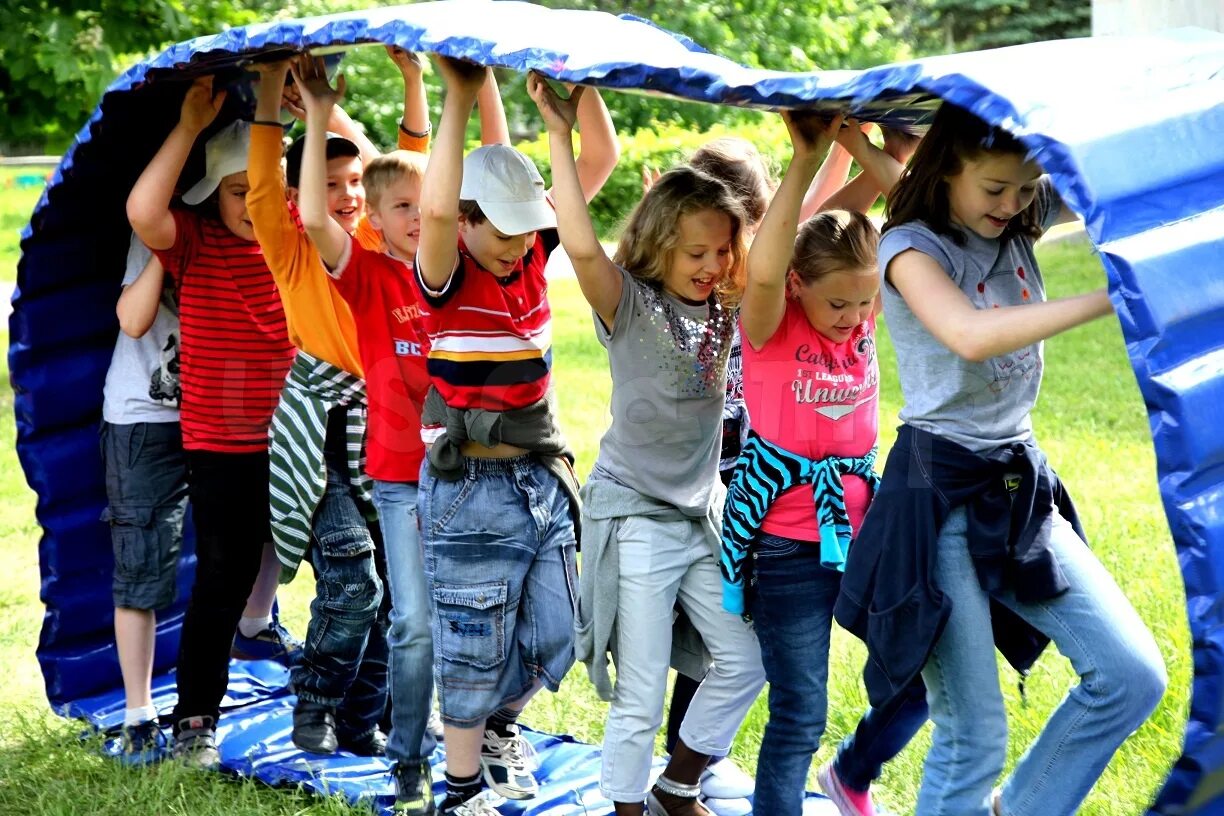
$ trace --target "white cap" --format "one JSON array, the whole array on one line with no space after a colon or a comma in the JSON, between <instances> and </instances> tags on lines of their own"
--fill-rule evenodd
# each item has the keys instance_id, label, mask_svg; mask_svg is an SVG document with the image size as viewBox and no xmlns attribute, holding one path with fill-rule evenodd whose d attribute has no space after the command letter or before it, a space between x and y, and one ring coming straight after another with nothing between
<instances>
[{"instance_id":1,"label":"white cap","mask_svg":"<svg viewBox=\"0 0 1224 816\"><path fill-rule=\"evenodd\" d=\"M185 204L194 205L203 201L216 190L224 177L245 171L247 167L249 147L250 123L242 120L236 120L214 134L205 145L206 171L204 177L182 196L182 200Z\"/></svg>"},{"instance_id":2,"label":"white cap","mask_svg":"<svg viewBox=\"0 0 1224 816\"><path fill-rule=\"evenodd\" d=\"M546 198L544 181L531 160L518 151L506 145L496 144L480 147L468 154L464 160L460 199L475 201L493 226L506 235L520 235L546 228L556 228L556 214Z\"/></svg>"}]
</instances>

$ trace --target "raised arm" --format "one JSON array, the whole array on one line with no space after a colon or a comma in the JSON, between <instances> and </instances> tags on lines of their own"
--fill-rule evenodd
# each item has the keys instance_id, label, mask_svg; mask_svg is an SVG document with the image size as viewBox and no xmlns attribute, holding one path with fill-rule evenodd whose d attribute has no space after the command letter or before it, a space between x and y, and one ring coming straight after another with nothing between
<instances>
[{"instance_id":1,"label":"raised arm","mask_svg":"<svg viewBox=\"0 0 1224 816\"><path fill-rule=\"evenodd\" d=\"M213 77L197 78L188 89L181 105L179 121L132 188L127 201L127 215L136 234L151 250L169 249L176 242L176 229L170 206L176 183L197 137L215 118L225 98L225 91L213 94Z\"/></svg>"},{"instance_id":2,"label":"raised arm","mask_svg":"<svg viewBox=\"0 0 1224 816\"><path fill-rule=\"evenodd\" d=\"M164 267L156 256L151 256L138 277L130 284L124 287L116 306L116 313L119 320L121 330L128 336L138 339L146 334L153 324L157 315L164 283Z\"/></svg>"},{"instance_id":3,"label":"raised arm","mask_svg":"<svg viewBox=\"0 0 1224 816\"><path fill-rule=\"evenodd\" d=\"M829 121L809 112L782 112L792 141L793 157L753 240L747 262L747 281L740 312L744 339L755 349L761 348L779 328L786 309L786 275L791 263L803 197L842 122L840 116Z\"/></svg>"},{"instance_id":4,"label":"raised arm","mask_svg":"<svg viewBox=\"0 0 1224 816\"><path fill-rule=\"evenodd\" d=\"M619 161L620 146L610 114L596 88L586 88L584 92L577 94L576 124L580 132L580 152L576 160L577 173L585 202L590 202L608 179Z\"/></svg>"},{"instance_id":5,"label":"raised arm","mask_svg":"<svg viewBox=\"0 0 1224 816\"><path fill-rule=\"evenodd\" d=\"M364 164L381 155L380 150L357 124L339 105L334 105L327 126L327 130L347 138L357 146ZM301 92L296 82L283 86L282 104L294 117L305 123L306 119L306 111L304 107Z\"/></svg>"},{"instance_id":6,"label":"raised arm","mask_svg":"<svg viewBox=\"0 0 1224 816\"><path fill-rule=\"evenodd\" d=\"M799 218L800 224L822 208L827 208L824 203L846 185L852 159L848 151L839 144L834 144L816 174L805 195L801 206Z\"/></svg>"},{"instance_id":7,"label":"raised arm","mask_svg":"<svg viewBox=\"0 0 1224 816\"><path fill-rule=\"evenodd\" d=\"M979 362L1020 349L1110 313L1113 309L1104 288L1085 294L1038 303L979 310L952 281L935 259L920 251L910 248L890 260L885 279L894 286L923 325L939 342L964 359Z\"/></svg>"},{"instance_id":8,"label":"raised arm","mask_svg":"<svg viewBox=\"0 0 1224 816\"><path fill-rule=\"evenodd\" d=\"M885 151L875 146L861 128L857 120L850 119L848 127L838 134L837 141L851 154L880 193L888 197L904 171L904 164Z\"/></svg>"},{"instance_id":9,"label":"raised arm","mask_svg":"<svg viewBox=\"0 0 1224 816\"><path fill-rule=\"evenodd\" d=\"M605 253L593 227L573 152L572 135L585 88L576 86L568 99L561 100L542 76L533 72L528 77L528 92L539 108L548 132L554 185L552 192L555 206L561 243L573 266L584 296L607 327L613 325L621 296L622 274Z\"/></svg>"},{"instance_id":10,"label":"raised arm","mask_svg":"<svg viewBox=\"0 0 1224 816\"><path fill-rule=\"evenodd\" d=\"M322 59L303 57L292 69L306 114L306 133L299 179L299 211L302 224L327 267L334 268L338 265L351 239L338 222L331 218L327 206L326 134L333 107L343 98L345 83L343 75L338 75L335 89L328 83Z\"/></svg>"},{"instance_id":11,"label":"raised arm","mask_svg":"<svg viewBox=\"0 0 1224 816\"><path fill-rule=\"evenodd\" d=\"M422 184L420 241L418 251L418 264L422 280L427 287L436 291L443 289L454 271L458 257L457 243L459 193L462 181L465 131L478 93L486 78L486 68L475 64L438 56L437 64L446 84L447 90L437 136L435 140Z\"/></svg>"},{"instance_id":12,"label":"raised arm","mask_svg":"<svg viewBox=\"0 0 1224 816\"><path fill-rule=\"evenodd\" d=\"M485 67L485 81L477 94L476 103L479 119L482 145L499 144L510 145L511 141L504 108L496 78L492 68Z\"/></svg>"}]
</instances>

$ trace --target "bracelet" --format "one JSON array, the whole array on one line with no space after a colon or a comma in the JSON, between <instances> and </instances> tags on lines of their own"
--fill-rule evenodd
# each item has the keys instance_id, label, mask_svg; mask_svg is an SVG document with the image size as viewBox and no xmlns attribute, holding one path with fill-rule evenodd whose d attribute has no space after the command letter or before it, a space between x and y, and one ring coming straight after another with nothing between
<instances>
[{"instance_id":1,"label":"bracelet","mask_svg":"<svg viewBox=\"0 0 1224 816\"><path fill-rule=\"evenodd\" d=\"M420 132L409 129L401 121L398 128L405 134L411 137L421 139L429 137L432 129L431 123L427 120L425 130Z\"/></svg>"},{"instance_id":2,"label":"bracelet","mask_svg":"<svg viewBox=\"0 0 1224 816\"><path fill-rule=\"evenodd\" d=\"M273 126L283 130L283 126L282 123L276 120L253 120L252 123L254 125L262 125Z\"/></svg>"},{"instance_id":3,"label":"bracelet","mask_svg":"<svg viewBox=\"0 0 1224 816\"><path fill-rule=\"evenodd\" d=\"M690 784L680 783L670 779L663 775L661 775L656 779L654 787L665 794L680 798L695 799L700 795L701 791L700 783Z\"/></svg>"}]
</instances>

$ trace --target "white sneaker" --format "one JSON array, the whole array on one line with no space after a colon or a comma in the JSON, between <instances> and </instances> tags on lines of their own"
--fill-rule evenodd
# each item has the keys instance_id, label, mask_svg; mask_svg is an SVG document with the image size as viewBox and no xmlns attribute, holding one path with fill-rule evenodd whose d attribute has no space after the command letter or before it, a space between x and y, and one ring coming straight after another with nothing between
<instances>
[{"instance_id":1,"label":"white sneaker","mask_svg":"<svg viewBox=\"0 0 1224 816\"><path fill-rule=\"evenodd\" d=\"M538 793L538 784L532 773L534 764L529 756L534 758L534 751L520 733L516 725L508 725L511 736L503 738L490 729L485 731L481 749L480 761L484 780L492 790L504 797L517 800L534 798Z\"/></svg>"},{"instance_id":2,"label":"white sneaker","mask_svg":"<svg viewBox=\"0 0 1224 816\"><path fill-rule=\"evenodd\" d=\"M436 741L440 743L444 741L444 725L441 718L440 713L436 708L431 708L429 716L427 721L426 730L434 736Z\"/></svg>"},{"instance_id":3,"label":"white sneaker","mask_svg":"<svg viewBox=\"0 0 1224 816\"><path fill-rule=\"evenodd\" d=\"M750 800L745 798L725 799L711 798L703 795L698 799L716 816L750 816L752 812L752 804Z\"/></svg>"},{"instance_id":4,"label":"white sneaker","mask_svg":"<svg viewBox=\"0 0 1224 816\"><path fill-rule=\"evenodd\" d=\"M752 796L755 790L755 780L743 771L730 758L724 757L710 763L703 772L700 778L701 794L707 798L731 800L744 799Z\"/></svg>"},{"instance_id":5,"label":"white sneaker","mask_svg":"<svg viewBox=\"0 0 1224 816\"><path fill-rule=\"evenodd\" d=\"M485 790L451 810L445 812L444 816L502 816L497 807L505 803L505 799L490 790Z\"/></svg>"}]
</instances>

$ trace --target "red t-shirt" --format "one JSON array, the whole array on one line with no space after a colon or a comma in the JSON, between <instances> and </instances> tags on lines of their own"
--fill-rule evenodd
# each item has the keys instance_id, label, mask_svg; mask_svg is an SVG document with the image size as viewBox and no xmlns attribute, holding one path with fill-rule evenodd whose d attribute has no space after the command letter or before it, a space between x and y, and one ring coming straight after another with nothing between
<instances>
[{"instance_id":1,"label":"red t-shirt","mask_svg":"<svg viewBox=\"0 0 1224 816\"><path fill-rule=\"evenodd\" d=\"M187 211L171 210L176 224L176 242L170 249L154 251L176 283L180 299L181 423L184 449L232 453L253 453L267 450L269 425L296 350L288 338L285 317L278 291L257 242L246 241L233 234L223 223Z\"/></svg>"},{"instance_id":2,"label":"red t-shirt","mask_svg":"<svg viewBox=\"0 0 1224 816\"><path fill-rule=\"evenodd\" d=\"M349 248L337 269L331 273L333 283L349 305L357 327L358 347L365 375L369 408L366 471L373 479L417 483L425 451L421 436L421 408L429 383L425 353L427 349L424 332L418 324L421 317L411 265L386 254L364 248L356 238L351 238Z\"/></svg>"},{"instance_id":3,"label":"red t-shirt","mask_svg":"<svg viewBox=\"0 0 1224 816\"><path fill-rule=\"evenodd\" d=\"M854 457L866 455L876 444L878 433L878 393L879 373L874 339L875 317L856 327L846 341L836 343L812 328L799 304L790 300L777 332L757 351L745 338L742 349L743 389L750 425L760 436L790 452L816 461L831 456ZM768 534L815 542L821 540L815 514L813 485L801 485L784 492L770 508L761 528ZM845 503L851 526L857 533L870 501L870 490L862 477L843 476Z\"/></svg>"},{"instance_id":4,"label":"red t-shirt","mask_svg":"<svg viewBox=\"0 0 1224 816\"><path fill-rule=\"evenodd\" d=\"M558 245L557 230L542 230L518 269L503 279L480 267L460 241L458 266L444 288L434 295L420 278L419 269L415 277L425 310L423 321L430 343L428 368L431 380L449 407L501 411L527 407L544 397L549 383L551 364L551 319L544 268L550 251Z\"/></svg>"}]
</instances>

